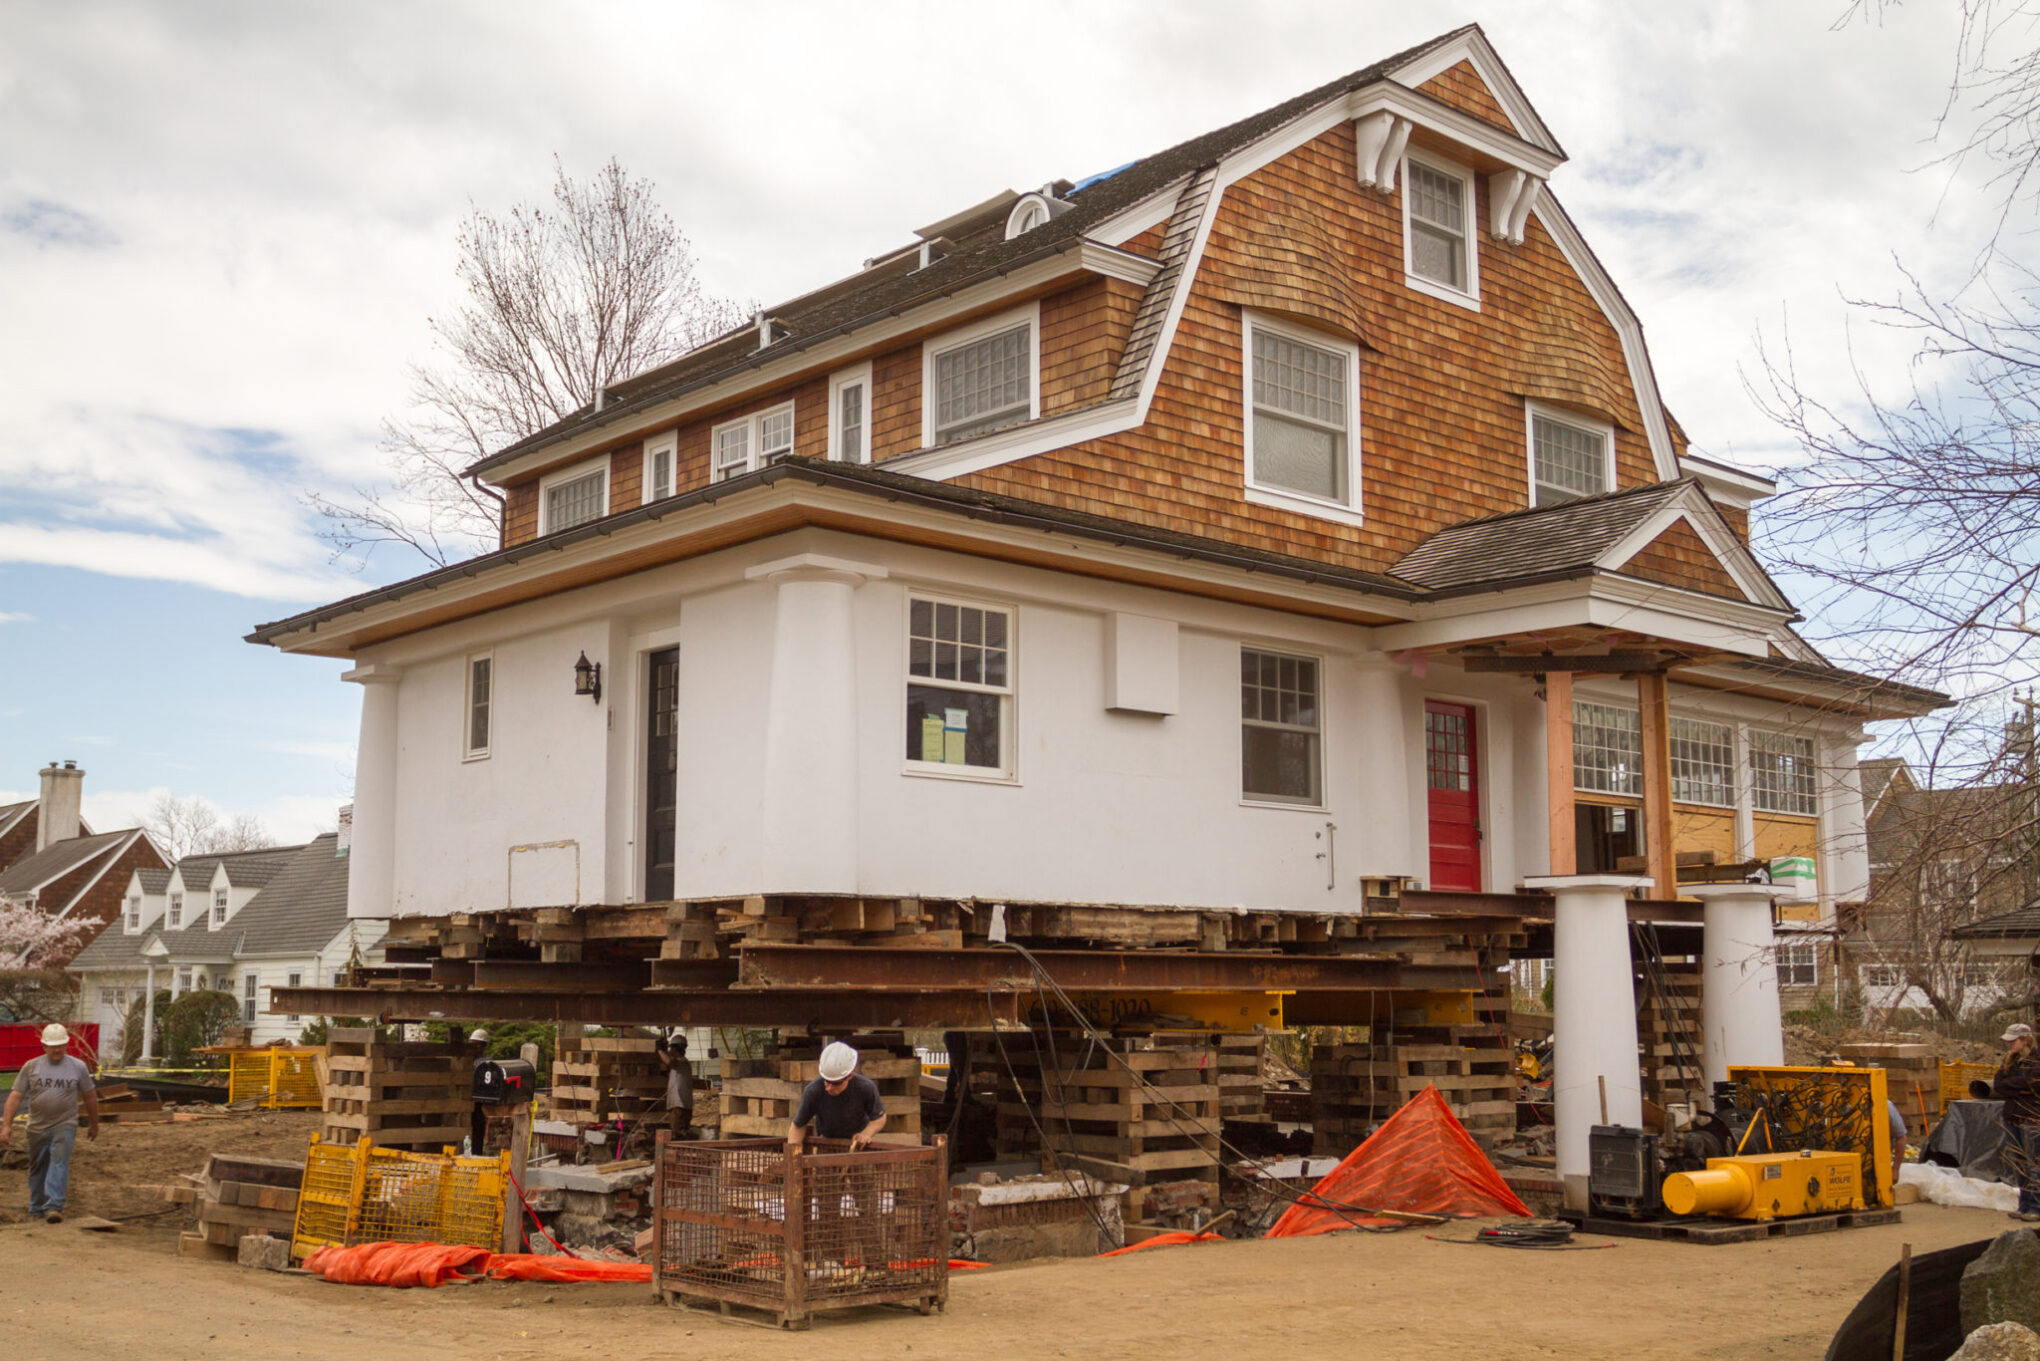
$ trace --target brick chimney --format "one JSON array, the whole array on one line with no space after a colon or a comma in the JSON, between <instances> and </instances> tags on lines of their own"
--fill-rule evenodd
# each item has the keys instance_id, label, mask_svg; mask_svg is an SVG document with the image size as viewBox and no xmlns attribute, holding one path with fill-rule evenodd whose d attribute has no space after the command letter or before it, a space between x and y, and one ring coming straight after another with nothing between
<instances>
[{"instance_id":1,"label":"brick chimney","mask_svg":"<svg viewBox=\"0 0 2040 1361\"><path fill-rule=\"evenodd\" d=\"M40 851L52 844L77 837L80 833L82 787L85 771L76 767L75 761L53 762L40 772L40 802L38 816L36 850Z\"/></svg>"}]
</instances>

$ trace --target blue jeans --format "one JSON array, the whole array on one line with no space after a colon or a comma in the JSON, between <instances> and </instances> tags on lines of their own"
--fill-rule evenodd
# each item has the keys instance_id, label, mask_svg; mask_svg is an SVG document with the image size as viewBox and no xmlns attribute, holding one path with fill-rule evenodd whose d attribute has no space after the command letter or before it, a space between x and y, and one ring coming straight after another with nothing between
<instances>
[{"instance_id":1,"label":"blue jeans","mask_svg":"<svg viewBox=\"0 0 2040 1361\"><path fill-rule=\"evenodd\" d=\"M77 1134L76 1122L67 1122L48 1130L28 1134L30 1216L39 1216L63 1209L68 1187L69 1163Z\"/></svg>"},{"instance_id":2,"label":"blue jeans","mask_svg":"<svg viewBox=\"0 0 2040 1361\"><path fill-rule=\"evenodd\" d=\"M2040 1213L2040 1126L2019 1124L2010 1126L2008 1132L2018 1146L2016 1164L2019 1188L2018 1213Z\"/></svg>"}]
</instances>

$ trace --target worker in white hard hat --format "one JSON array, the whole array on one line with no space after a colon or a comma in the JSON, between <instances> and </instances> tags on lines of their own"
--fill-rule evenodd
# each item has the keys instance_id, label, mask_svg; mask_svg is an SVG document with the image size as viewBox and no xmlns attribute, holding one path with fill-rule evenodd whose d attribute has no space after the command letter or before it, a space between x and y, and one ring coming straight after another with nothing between
<instances>
[{"instance_id":1,"label":"worker in white hard hat","mask_svg":"<svg viewBox=\"0 0 2040 1361\"><path fill-rule=\"evenodd\" d=\"M10 1144L14 1122L24 1102L27 1106L29 1214L59 1224L68 1192L70 1156L76 1139L79 1107L82 1101L88 1117L88 1139L96 1140L99 1130L98 1100L89 1066L68 1052L70 1037L64 1025L52 1023L41 1031L43 1054L23 1064L0 1112L0 1148Z\"/></svg>"},{"instance_id":2,"label":"worker in white hard hat","mask_svg":"<svg viewBox=\"0 0 2040 1361\"><path fill-rule=\"evenodd\" d=\"M818 1076L803 1089L788 1134L789 1154L798 1155L810 1124L822 1140L847 1140L851 1151L863 1150L885 1125L886 1115L879 1091L871 1079L857 1072L859 1057L855 1048L841 1042L830 1042L819 1055ZM817 1169L812 1182L816 1221L804 1243L811 1261L880 1270L889 1259L883 1248L883 1226L878 1223L880 1202L872 1169L858 1167ZM845 1214L845 1208L854 1208L854 1218Z\"/></svg>"}]
</instances>

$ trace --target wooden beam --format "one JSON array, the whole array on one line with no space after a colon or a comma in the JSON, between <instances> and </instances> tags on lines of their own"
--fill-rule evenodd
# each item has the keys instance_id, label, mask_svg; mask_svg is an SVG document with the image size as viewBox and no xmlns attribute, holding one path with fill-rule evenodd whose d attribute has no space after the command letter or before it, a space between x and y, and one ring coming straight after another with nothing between
<instances>
[{"instance_id":1,"label":"wooden beam","mask_svg":"<svg viewBox=\"0 0 2040 1361\"><path fill-rule=\"evenodd\" d=\"M1458 659L1467 672L1536 673L1596 673L1623 674L1661 670L1669 663L1666 654L1655 651L1612 651L1604 654L1549 654L1509 655L1461 654Z\"/></svg>"},{"instance_id":2,"label":"wooden beam","mask_svg":"<svg viewBox=\"0 0 2040 1361\"><path fill-rule=\"evenodd\" d=\"M1643 767L1645 854L1658 899L1676 899L1678 894L1675 853L1667 680L1663 674L1640 674L1637 679L1640 712Z\"/></svg>"},{"instance_id":3,"label":"wooden beam","mask_svg":"<svg viewBox=\"0 0 2040 1361\"><path fill-rule=\"evenodd\" d=\"M1574 785L1572 676L1568 672L1556 671L1545 673L1548 804L1549 873L1555 877L1577 873Z\"/></svg>"}]
</instances>

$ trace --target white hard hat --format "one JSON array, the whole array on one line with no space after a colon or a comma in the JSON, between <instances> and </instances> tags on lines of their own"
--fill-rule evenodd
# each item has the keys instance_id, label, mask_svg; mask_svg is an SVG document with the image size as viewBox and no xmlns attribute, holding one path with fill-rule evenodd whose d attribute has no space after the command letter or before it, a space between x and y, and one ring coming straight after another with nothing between
<instances>
[{"instance_id":1,"label":"white hard hat","mask_svg":"<svg viewBox=\"0 0 2040 1361\"><path fill-rule=\"evenodd\" d=\"M487 1031L481 1028L476 1028L469 1034L468 1039L471 1042L487 1042L489 1038Z\"/></svg>"},{"instance_id":2,"label":"white hard hat","mask_svg":"<svg viewBox=\"0 0 2040 1361\"><path fill-rule=\"evenodd\" d=\"M65 1026L57 1023L52 1023L44 1027L41 1033L41 1044L46 1047L56 1047L67 1046L70 1040L70 1036Z\"/></svg>"},{"instance_id":3,"label":"white hard hat","mask_svg":"<svg viewBox=\"0 0 2040 1361\"><path fill-rule=\"evenodd\" d=\"M858 1052L850 1046L841 1042L832 1042L822 1050L819 1062L820 1075L824 1080L832 1082L848 1078L856 1069L858 1062Z\"/></svg>"}]
</instances>

